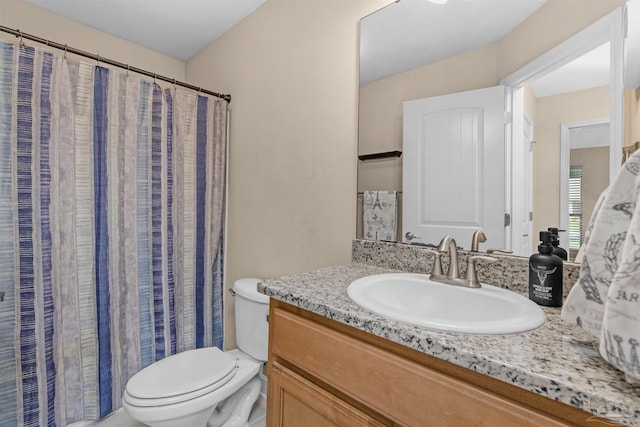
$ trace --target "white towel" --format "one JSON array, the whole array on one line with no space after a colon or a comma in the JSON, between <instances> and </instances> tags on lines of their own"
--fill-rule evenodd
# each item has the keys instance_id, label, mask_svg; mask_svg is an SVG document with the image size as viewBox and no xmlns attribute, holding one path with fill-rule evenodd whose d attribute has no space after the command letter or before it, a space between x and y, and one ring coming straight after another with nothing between
<instances>
[{"instance_id":1,"label":"white towel","mask_svg":"<svg viewBox=\"0 0 640 427\"><path fill-rule=\"evenodd\" d=\"M363 197L364 213L364 238L369 240L390 241L396 242L397 208L397 195L396 191L364 191Z\"/></svg>"},{"instance_id":2,"label":"white towel","mask_svg":"<svg viewBox=\"0 0 640 427\"><path fill-rule=\"evenodd\" d=\"M569 294L562 310L562 318L581 326L599 339L599 349L603 358L631 377L640 378L640 362L638 353L640 344L640 202L640 151L636 151L625 163L610 186L590 222L585 239L584 256L578 281Z\"/></svg>"}]
</instances>

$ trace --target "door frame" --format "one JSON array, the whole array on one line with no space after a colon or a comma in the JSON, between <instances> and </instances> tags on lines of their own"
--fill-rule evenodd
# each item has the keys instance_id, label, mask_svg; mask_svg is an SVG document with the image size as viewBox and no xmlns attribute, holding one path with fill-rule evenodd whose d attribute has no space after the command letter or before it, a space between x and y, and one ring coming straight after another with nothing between
<instances>
[{"instance_id":1,"label":"door frame","mask_svg":"<svg viewBox=\"0 0 640 427\"><path fill-rule=\"evenodd\" d=\"M626 28L626 8L620 7L526 65L502 79L499 83L506 87L506 105L510 114L513 119L511 129L511 142L515 148L522 139L523 129L523 122L519 120L524 115L523 93L525 85L549 73L605 43L610 43L610 158L609 176L611 182L620 167L622 159L622 149L624 142L624 83L623 79L624 57L624 36ZM516 164L516 150L510 150L510 157L512 164ZM512 247L515 247L515 233L511 233ZM520 196L513 194L511 200ZM511 174L509 182L515 178ZM514 203L510 207L513 214ZM516 222L518 218L513 218L512 223Z\"/></svg>"}]
</instances>

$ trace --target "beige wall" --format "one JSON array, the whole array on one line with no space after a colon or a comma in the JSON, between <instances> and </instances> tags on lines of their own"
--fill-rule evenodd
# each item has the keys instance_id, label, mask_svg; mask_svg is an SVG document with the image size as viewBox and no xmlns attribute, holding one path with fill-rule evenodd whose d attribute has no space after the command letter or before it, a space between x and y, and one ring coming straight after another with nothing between
<instances>
[{"instance_id":1,"label":"beige wall","mask_svg":"<svg viewBox=\"0 0 640 427\"><path fill-rule=\"evenodd\" d=\"M266 278L347 261L351 258L351 241L355 235L355 215L358 76L358 22L362 17L387 4L389 0L270 0L254 13L187 62L187 79L195 84L211 87L232 94L228 225L226 285L241 277L256 276ZM230 298L226 302L226 348L234 345L232 304Z\"/></svg>"},{"instance_id":2,"label":"beige wall","mask_svg":"<svg viewBox=\"0 0 640 427\"><path fill-rule=\"evenodd\" d=\"M602 87L542 98L538 99L536 107L535 137L536 143L534 147L533 196L534 217L533 224L534 231L545 230L549 227L559 227L560 193L559 183L560 179L560 124L565 123L604 118L609 117L609 86Z\"/></svg>"},{"instance_id":3,"label":"beige wall","mask_svg":"<svg viewBox=\"0 0 640 427\"><path fill-rule=\"evenodd\" d=\"M178 60L81 24L26 3L22 0L0 0L0 25L14 29L59 43L64 44L143 69L181 81L185 80L185 62ZM16 41L15 37L9 34L0 32L0 38L6 41Z\"/></svg>"}]
</instances>

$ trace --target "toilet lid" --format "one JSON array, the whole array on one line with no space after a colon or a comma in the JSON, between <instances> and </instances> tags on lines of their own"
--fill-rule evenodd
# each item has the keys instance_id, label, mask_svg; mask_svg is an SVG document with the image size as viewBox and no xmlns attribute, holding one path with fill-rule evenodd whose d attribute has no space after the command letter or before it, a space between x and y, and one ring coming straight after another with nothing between
<instances>
[{"instance_id":1,"label":"toilet lid","mask_svg":"<svg viewBox=\"0 0 640 427\"><path fill-rule=\"evenodd\" d=\"M269 296L258 292L257 287L258 283L262 282L264 279L252 278L243 278L235 281L232 286L233 291L239 295L251 301L264 304L269 304Z\"/></svg>"},{"instance_id":2,"label":"toilet lid","mask_svg":"<svg viewBox=\"0 0 640 427\"><path fill-rule=\"evenodd\" d=\"M157 399L187 394L208 387L219 382L220 386L228 382L235 375L236 360L215 347L191 350L176 354L154 363L145 368L133 376L126 385L127 393L133 397L147 399Z\"/></svg>"}]
</instances>

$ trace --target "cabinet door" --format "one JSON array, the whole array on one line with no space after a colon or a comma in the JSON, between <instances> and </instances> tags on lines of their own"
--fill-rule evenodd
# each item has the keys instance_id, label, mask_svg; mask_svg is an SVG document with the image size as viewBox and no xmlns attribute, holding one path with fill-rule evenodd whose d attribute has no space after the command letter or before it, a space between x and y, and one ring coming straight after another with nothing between
<instances>
[{"instance_id":1,"label":"cabinet door","mask_svg":"<svg viewBox=\"0 0 640 427\"><path fill-rule=\"evenodd\" d=\"M558 427L571 425L541 413L530 407L504 398L490 391L442 373L413 361L282 309L272 303L270 318L270 361L282 360L319 380L387 420L396 424L417 427L465 426L482 427L504 426L533 427ZM360 425L353 423L336 423L341 426ZM312 424L294 424L289 425L304 427Z\"/></svg>"},{"instance_id":2,"label":"cabinet door","mask_svg":"<svg viewBox=\"0 0 640 427\"><path fill-rule=\"evenodd\" d=\"M279 364L276 362L271 365L268 378L269 389L268 393L269 399L267 420L270 427L311 427L368 426L383 426L383 424L361 411L341 400Z\"/></svg>"}]
</instances>

